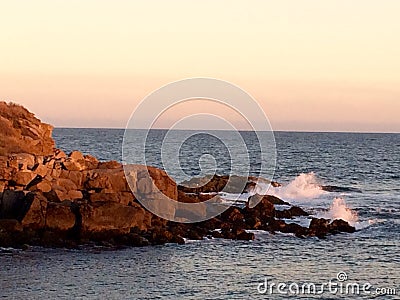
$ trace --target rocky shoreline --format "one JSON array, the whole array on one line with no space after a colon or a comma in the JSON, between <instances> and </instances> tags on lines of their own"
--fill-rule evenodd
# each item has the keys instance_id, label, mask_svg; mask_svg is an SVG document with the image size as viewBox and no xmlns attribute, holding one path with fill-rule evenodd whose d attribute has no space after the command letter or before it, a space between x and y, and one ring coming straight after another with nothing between
<instances>
[{"instance_id":1,"label":"rocky shoreline","mask_svg":"<svg viewBox=\"0 0 400 300\"><path fill-rule=\"evenodd\" d=\"M191 224L169 221L153 214L144 208L133 195L142 194L149 199L154 199L154 206L162 206L164 202L160 200L159 189L165 195L176 201L176 204L162 207L172 218L184 220L184 216L191 214L201 217L206 217L210 206L200 205L192 212L180 203L202 203L214 197L218 200L218 195L224 188L230 178L226 176L212 176L207 178L195 179L196 187L179 186L162 170L153 167L135 166L127 179L122 165L115 161L102 162L90 155L85 155L77 151L67 154L56 148L54 141L51 137L52 126L43 123L21 106L0 102L0 124L2 139L0 146L0 247L13 247L20 248L29 245L52 247L77 247L84 244L110 246L142 246L175 243L183 244L185 239L200 240L206 237L239 240L252 240L256 237L248 230L263 230L273 233L277 232L292 233L301 238L313 236L324 238L328 235L343 232L353 233L356 229L343 220L332 220L312 218L308 228L284 220L300 216L310 216L302 208L294 206L284 210L275 209L277 205L291 205L273 196L254 195L249 198L246 205L230 207L221 214L209 220ZM245 181L245 188L234 193L251 190L257 183L257 178L238 178ZM151 177L153 182L148 183L147 172ZM133 182L135 193L133 193L129 181ZM225 205L216 200L214 206ZM254 208L248 204L258 203ZM156 186L158 190L153 189L152 185Z\"/></svg>"}]
</instances>

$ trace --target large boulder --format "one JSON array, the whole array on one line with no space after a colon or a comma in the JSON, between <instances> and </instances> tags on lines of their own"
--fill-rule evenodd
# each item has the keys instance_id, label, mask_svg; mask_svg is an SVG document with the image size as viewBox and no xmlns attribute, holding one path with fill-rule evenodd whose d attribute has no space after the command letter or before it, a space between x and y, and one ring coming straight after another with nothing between
<instances>
[{"instance_id":1,"label":"large boulder","mask_svg":"<svg viewBox=\"0 0 400 300\"><path fill-rule=\"evenodd\" d=\"M154 167L137 165L130 165L123 167L126 175L126 179L136 198L150 211L159 216L169 220L174 220L178 203L178 194L177 185L173 179L169 177L167 173L164 171Z\"/></svg>"},{"instance_id":2,"label":"large boulder","mask_svg":"<svg viewBox=\"0 0 400 300\"><path fill-rule=\"evenodd\" d=\"M119 234L125 234L129 233L131 229L136 227L142 230L147 230L150 224L146 223L147 219L145 210L139 205L135 203L131 206L127 206L113 202L96 202L92 203L86 203L80 206L79 209L82 225L82 230L84 234L87 234L99 232L113 231Z\"/></svg>"},{"instance_id":3,"label":"large boulder","mask_svg":"<svg viewBox=\"0 0 400 300\"><path fill-rule=\"evenodd\" d=\"M77 219L73 209L72 203L69 201L62 201L64 202L57 203L49 202L47 206L46 217L46 228L53 231L67 231L72 229L76 224Z\"/></svg>"},{"instance_id":4,"label":"large boulder","mask_svg":"<svg viewBox=\"0 0 400 300\"><path fill-rule=\"evenodd\" d=\"M41 193L28 193L24 201L28 202L29 207L26 213L23 217L21 221L22 226L27 228L34 229L41 229L45 227L46 223L47 200Z\"/></svg>"}]
</instances>

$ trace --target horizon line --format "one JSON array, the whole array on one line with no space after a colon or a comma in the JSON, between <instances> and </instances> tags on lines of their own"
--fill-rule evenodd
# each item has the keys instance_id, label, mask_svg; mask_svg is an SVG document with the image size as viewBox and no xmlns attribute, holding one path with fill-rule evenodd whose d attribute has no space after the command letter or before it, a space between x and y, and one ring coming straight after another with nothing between
<instances>
[{"instance_id":1,"label":"horizon line","mask_svg":"<svg viewBox=\"0 0 400 300\"><path fill-rule=\"evenodd\" d=\"M278 129L276 130L270 130L273 132L280 132L303 133L341 133L364 134L400 134L400 132L394 131L389 132L385 131L339 131L331 130L333 131L327 130L322 131L312 130L282 130ZM128 128L116 127L80 127L58 126L52 126L56 129L98 129L121 130L125 130ZM207 131L233 131L235 130L223 129L180 129L176 128L171 130L175 131L200 131L198 130ZM254 132L254 130L242 129L236 131L243 132ZM170 130L169 128L153 128L150 130ZM146 128L129 128L132 130L149 130ZM268 131L256 131L259 132L270 132Z\"/></svg>"}]
</instances>

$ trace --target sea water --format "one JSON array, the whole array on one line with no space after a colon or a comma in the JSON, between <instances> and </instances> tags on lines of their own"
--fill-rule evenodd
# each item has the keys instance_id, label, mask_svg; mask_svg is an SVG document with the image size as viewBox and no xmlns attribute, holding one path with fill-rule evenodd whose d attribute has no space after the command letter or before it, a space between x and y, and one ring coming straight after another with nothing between
<instances>
[{"instance_id":1,"label":"sea water","mask_svg":"<svg viewBox=\"0 0 400 300\"><path fill-rule=\"evenodd\" d=\"M397 295L384 295L381 299L400 299L400 134L309 133L275 132L277 159L274 180L282 183L282 187L272 188L267 192L305 209L317 217L340 218L349 222L359 230L355 233L330 236L322 240L315 238L300 239L289 234L274 234L258 231L254 242L215 239L200 241L189 241L184 245L169 244L162 246L116 250L89 247L78 250L35 248L26 251L4 248L0 252L0 297L14 299L204 299L283 299L288 297L310 299L370 299L375 297L377 289L397 289ZM169 169L168 173L179 183L185 176L199 176L214 170L219 174L230 174L233 170L229 156L230 151L210 133L194 136L181 144L179 170ZM67 152L77 150L94 155L102 160L122 160L122 146L124 131L116 129L57 129L53 132L57 146ZM307 293L292 295L286 287L283 294L274 289L270 292L263 290L266 282L274 284L299 285L312 283L318 286L331 281L337 284L356 283L360 285L371 284L369 291L373 294L325 290L323 294ZM254 134L243 132L242 136L248 148L249 160L243 159L243 169L247 168L251 175L260 175L260 152ZM163 168L161 146L165 131L156 129L149 135L146 158L148 164ZM307 226L310 219L301 218L287 221ZM320 188L325 185L338 186L337 192L327 192ZM182 132L177 131L172 133L177 143ZM230 132L218 132L229 138L235 136ZM346 275L346 280L338 281L338 274ZM176 154L166 152L165 160Z\"/></svg>"}]
</instances>

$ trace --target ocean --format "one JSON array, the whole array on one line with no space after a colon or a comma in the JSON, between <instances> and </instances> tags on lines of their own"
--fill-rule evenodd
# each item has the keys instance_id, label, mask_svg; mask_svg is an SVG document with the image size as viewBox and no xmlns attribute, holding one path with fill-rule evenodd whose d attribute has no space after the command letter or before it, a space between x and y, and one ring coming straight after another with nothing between
<instances>
[{"instance_id":1,"label":"ocean","mask_svg":"<svg viewBox=\"0 0 400 300\"><path fill-rule=\"evenodd\" d=\"M78 250L33 248L26 251L11 249L0 251L0 297L6 299L245 299L284 299L288 297L310 299L371 299L379 296L383 299L400 299L400 134L358 133L310 133L276 132L276 167L273 179L281 183L281 187L273 188L268 192L304 208L315 216L346 219L359 230L355 233L330 236L325 239L311 238L301 239L289 234L255 232L257 238L251 242L214 239L199 241L189 241L184 245L169 245L115 250L87 247ZM240 174L240 170L248 168L250 175L263 176L260 152L255 134L241 131L240 135L248 148L248 157L235 157L235 166L230 155L237 149L229 149L215 137L223 136L232 148L239 144L237 133L225 131L196 134L184 131L170 132L169 142L163 154L162 140L168 132L161 130L155 130L150 133L146 147L146 164L164 168L178 183L194 176L201 176L214 170L219 174ZM53 135L58 147L67 152L77 150L94 155L102 160L122 160L123 129L76 129L56 128ZM307 225L309 219L303 217L291 221ZM322 185L335 187L330 193L322 190ZM167 149L179 149L178 156ZM191 136L185 141L181 141L181 136ZM173 164L174 156L180 158ZM224 195L227 202L231 195Z\"/></svg>"}]
</instances>

